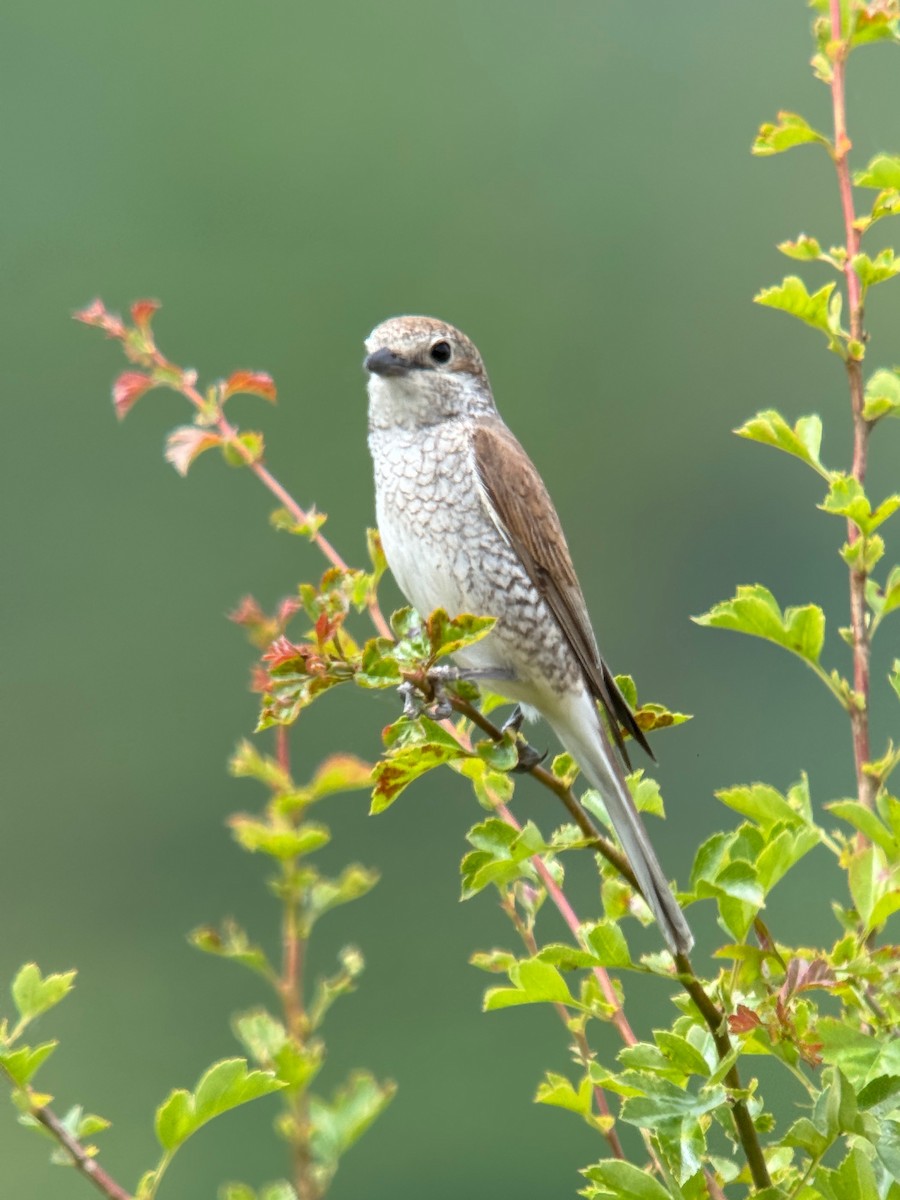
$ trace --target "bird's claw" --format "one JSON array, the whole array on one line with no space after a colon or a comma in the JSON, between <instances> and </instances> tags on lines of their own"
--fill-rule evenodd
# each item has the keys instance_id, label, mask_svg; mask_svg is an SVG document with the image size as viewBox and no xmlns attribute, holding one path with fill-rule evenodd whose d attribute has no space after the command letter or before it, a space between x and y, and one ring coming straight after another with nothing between
<instances>
[{"instance_id":1,"label":"bird's claw","mask_svg":"<svg viewBox=\"0 0 900 1200\"><path fill-rule=\"evenodd\" d=\"M424 715L436 721L442 721L451 717L453 712L452 704L446 691L446 685L459 679L460 673L457 667L443 665L433 667L427 674L426 678L430 694L427 695L419 685L411 680L407 680L398 686L398 691L403 698L403 715L411 720Z\"/></svg>"},{"instance_id":2,"label":"bird's claw","mask_svg":"<svg viewBox=\"0 0 900 1200\"><path fill-rule=\"evenodd\" d=\"M524 719L524 714L521 705L517 704L510 715L501 728L502 733L512 732L515 738L518 757L517 765L512 770L516 773L527 773L547 759L548 751L540 752L532 746L521 736L520 732Z\"/></svg>"}]
</instances>

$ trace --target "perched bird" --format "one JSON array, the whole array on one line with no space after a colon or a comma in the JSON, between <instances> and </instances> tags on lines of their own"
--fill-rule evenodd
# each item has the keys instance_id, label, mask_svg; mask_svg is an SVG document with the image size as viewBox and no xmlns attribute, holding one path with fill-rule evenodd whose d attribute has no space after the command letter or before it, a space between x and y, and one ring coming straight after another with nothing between
<instances>
[{"instance_id":1,"label":"perched bird","mask_svg":"<svg viewBox=\"0 0 900 1200\"><path fill-rule=\"evenodd\" d=\"M546 719L592 786L598 788L624 851L672 952L687 952L694 943L690 929L670 889L629 792L621 762L597 708L600 703L619 752L624 754L620 724L649 753L646 740L599 651L557 513L538 471L498 413L481 356L472 342L453 326L432 318L407 316L385 320L366 339L369 404L369 445L374 463L377 521L388 563L405 597L424 616L440 606L453 615L466 612L497 618L489 636L455 655L458 664L493 690Z\"/></svg>"}]
</instances>

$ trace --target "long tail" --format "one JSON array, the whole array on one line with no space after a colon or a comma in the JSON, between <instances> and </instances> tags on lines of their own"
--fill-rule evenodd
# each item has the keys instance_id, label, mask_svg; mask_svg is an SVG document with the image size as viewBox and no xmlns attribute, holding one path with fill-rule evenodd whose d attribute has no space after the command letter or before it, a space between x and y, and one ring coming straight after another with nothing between
<instances>
[{"instance_id":1,"label":"long tail","mask_svg":"<svg viewBox=\"0 0 900 1200\"><path fill-rule=\"evenodd\" d=\"M644 896L660 927L669 949L674 953L688 953L693 945L694 939L687 921L670 888L630 794L622 768L603 728L592 699L584 692L577 702L567 706L566 713L547 714L560 740L579 765L590 784L599 790L618 838L639 883Z\"/></svg>"}]
</instances>

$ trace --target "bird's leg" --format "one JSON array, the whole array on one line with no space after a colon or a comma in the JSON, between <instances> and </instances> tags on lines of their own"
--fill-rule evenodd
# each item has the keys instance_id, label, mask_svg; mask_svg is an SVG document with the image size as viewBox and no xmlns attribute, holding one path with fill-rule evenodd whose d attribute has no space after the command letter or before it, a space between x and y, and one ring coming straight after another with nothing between
<instances>
[{"instance_id":1,"label":"bird's leg","mask_svg":"<svg viewBox=\"0 0 900 1200\"><path fill-rule=\"evenodd\" d=\"M524 773L541 764L547 757L548 751L541 753L527 742L521 734L521 729L524 719L524 714L521 705L517 704L510 715L501 728L502 733L509 731L515 735L516 744L518 755L518 762L513 771L519 773Z\"/></svg>"},{"instance_id":2,"label":"bird's leg","mask_svg":"<svg viewBox=\"0 0 900 1200\"><path fill-rule=\"evenodd\" d=\"M458 668L445 665L433 666L429 671L414 678L408 678L397 688L403 699L403 715L412 719L424 714L435 721L441 721L449 718L453 711L451 702L447 694L446 685L456 681L462 676Z\"/></svg>"}]
</instances>

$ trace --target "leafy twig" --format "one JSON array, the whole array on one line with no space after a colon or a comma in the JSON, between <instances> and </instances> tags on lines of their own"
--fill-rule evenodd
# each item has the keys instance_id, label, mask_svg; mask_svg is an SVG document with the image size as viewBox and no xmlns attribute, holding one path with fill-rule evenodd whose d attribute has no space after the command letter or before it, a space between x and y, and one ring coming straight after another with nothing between
<instances>
[{"instance_id":1,"label":"leafy twig","mask_svg":"<svg viewBox=\"0 0 900 1200\"><path fill-rule=\"evenodd\" d=\"M831 84L834 136L833 159L837 174L846 240L846 258L843 268L846 284L849 313L850 339L845 361L850 393L854 434L852 476L862 488L865 482L870 424L864 417L864 388L862 372L862 357L865 341L863 292L854 261L859 252L860 236L857 226L848 157L851 143L847 133L845 88L846 62L850 49L849 35L843 36L840 0L828 0L833 50ZM868 573L861 557L857 564L850 566L850 609L855 689L862 701L850 707L850 714L859 802L870 809L874 807L878 781L863 768L869 760L870 635L866 617L866 586ZM854 521L848 518L848 541L852 545L861 535Z\"/></svg>"}]
</instances>

